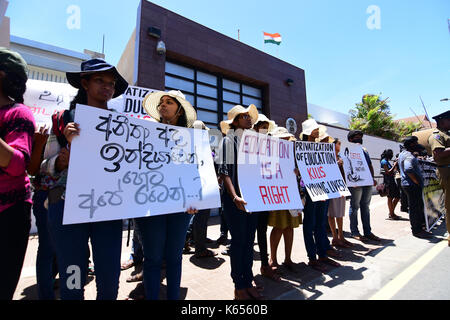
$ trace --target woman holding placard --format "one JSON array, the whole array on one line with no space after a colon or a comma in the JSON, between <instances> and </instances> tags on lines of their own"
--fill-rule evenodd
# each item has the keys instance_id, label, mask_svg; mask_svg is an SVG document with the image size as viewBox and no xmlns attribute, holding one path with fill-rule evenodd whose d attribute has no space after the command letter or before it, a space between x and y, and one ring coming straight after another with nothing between
<instances>
[{"instance_id":1,"label":"woman holding placard","mask_svg":"<svg viewBox=\"0 0 450 320\"><path fill-rule=\"evenodd\" d=\"M80 133L79 125L74 122L74 113L77 104L87 105L93 108L108 109L107 104L109 100L122 94L127 89L128 84L113 66L101 59L92 59L82 63L80 72L66 72L68 81L72 86L78 89L77 95L71 103L70 108L55 119L52 132L48 139L44 154L44 160L41 166L41 172L57 178L56 182L49 191L48 200L49 231L55 246L60 278L60 292L62 300L84 300L84 289L88 270L89 238L91 242L95 270L98 300L117 300L120 272L120 262L122 242L122 220L68 225L63 225L63 220L67 174L69 165L70 149L72 142Z\"/></svg>"},{"instance_id":2,"label":"woman holding placard","mask_svg":"<svg viewBox=\"0 0 450 320\"><path fill-rule=\"evenodd\" d=\"M141 233L142 242L144 253L144 283L146 299L155 300L159 299L159 294L161 283L161 269L164 258L166 265L167 293L167 300L178 300L180 295L180 288L182 268L182 254L191 215L197 213L197 209L189 208L187 212L183 212L171 214L135 219L137 225ZM196 120L196 111L180 91L171 91L167 92L157 91L149 94L143 101L143 107L150 116L159 122L165 124L182 127L191 128Z\"/></svg>"},{"instance_id":3,"label":"woman holding placard","mask_svg":"<svg viewBox=\"0 0 450 320\"><path fill-rule=\"evenodd\" d=\"M321 272L327 271L323 263L337 267L341 265L328 257L327 252L330 248L328 237L327 238L326 225L327 221L325 208L326 206L326 201L321 201L313 202L308 192L306 192L306 201L303 213L303 232L305 244L309 261L308 265ZM314 119L308 119L302 123L302 132L299 138L303 141L314 142L319 138L319 126Z\"/></svg>"},{"instance_id":4,"label":"woman holding placard","mask_svg":"<svg viewBox=\"0 0 450 320\"><path fill-rule=\"evenodd\" d=\"M345 208L346 200L345 195L339 198L331 199L329 203L328 214L328 220L332 234L333 238L332 245L338 247L348 248L353 246L353 244L345 239L343 232L343 218L345 214ZM341 173L345 182L345 174L343 168L343 161L339 154L341 146L341 141L337 138L334 139L335 151L338 165ZM336 223L337 227L338 231L336 231Z\"/></svg>"},{"instance_id":5,"label":"woman holding placard","mask_svg":"<svg viewBox=\"0 0 450 320\"><path fill-rule=\"evenodd\" d=\"M273 227L270 236L271 257L270 264L273 268L278 266L277 257L277 249L282 236L284 237L285 259L282 265L290 271L294 271L294 264L291 259L291 255L294 236L294 228L298 228L302 222L301 215L299 215L298 210L283 210L279 211L271 211L269 216L268 225ZM283 127L278 127L270 133L271 136L282 139L292 141L296 140L293 134L289 133L287 129Z\"/></svg>"},{"instance_id":6,"label":"woman holding placard","mask_svg":"<svg viewBox=\"0 0 450 320\"><path fill-rule=\"evenodd\" d=\"M239 300L262 299L263 297L253 285L253 274L252 270L253 258L253 246L258 220L257 214L246 212L245 206L247 203L241 196L238 180L238 152L241 138L244 130L251 128L258 118L258 112L256 106L251 105L247 108L237 105L228 112L228 120L222 121L220 125L222 133L226 135L223 140L221 150L221 162L219 166L218 172L223 180L225 188L223 197L224 205L224 213L227 224L230 230L232 240L230 250L231 274L235 287L235 299Z\"/></svg>"}]
</instances>

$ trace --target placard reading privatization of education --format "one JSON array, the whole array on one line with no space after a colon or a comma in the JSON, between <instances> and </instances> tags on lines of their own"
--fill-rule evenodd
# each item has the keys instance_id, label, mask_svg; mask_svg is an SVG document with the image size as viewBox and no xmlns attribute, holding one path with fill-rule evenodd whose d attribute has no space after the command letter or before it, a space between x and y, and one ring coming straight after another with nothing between
<instances>
[{"instance_id":1,"label":"placard reading privatization of education","mask_svg":"<svg viewBox=\"0 0 450 320\"><path fill-rule=\"evenodd\" d=\"M74 121L80 125L80 135L74 138L71 148L65 203L63 224L72 224L116 220L184 212L189 208L204 209L220 207L220 196L207 131L171 126L140 119L131 118L121 114L82 105L77 105Z\"/></svg>"},{"instance_id":2,"label":"placard reading privatization of education","mask_svg":"<svg viewBox=\"0 0 450 320\"><path fill-rule=\"evenodd\" d=\"M238 177L240 190L243 197L247 204L245 207L248 212L256 212L274 210L303 209L296 178L294 171L295 167L293 148L293 143L288 141L276 138L249 130L245 130L241 140L238 153Z\"/></svg>"},{"instance_id":3,"label":"placard reading privatization of education","mask_svg":"<svg viewBox=\"0 0 450 320\"><path fill-rule=\"evenodd\" d=\"M324 200L342 197L351 195L339 169L336 157L334 144L297 141L295 143L295 156L302 179L309 195L314 202Z\"/></svg>"}]
</instances>

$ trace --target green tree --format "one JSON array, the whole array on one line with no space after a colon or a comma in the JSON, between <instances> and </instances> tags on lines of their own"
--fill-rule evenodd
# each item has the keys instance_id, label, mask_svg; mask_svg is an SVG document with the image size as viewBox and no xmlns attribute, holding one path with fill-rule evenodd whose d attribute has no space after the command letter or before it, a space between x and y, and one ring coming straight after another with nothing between
<instances>
[{"instance_id":1,"label":"green tree","mask_svg":"<svg viewBox=\"0 0 450 320\"><path fill-rule=\"evenodd\" d=\"M398 141L416 131L420 128L420 124L406 124L403 122L397 123L393 120L388 103L388 99L381 99L381 94L379 95L366 94L363 97L361 102L356 104L356 108L350 110L351 119L350 120L350 130L360 130L364 133L392 140Z\"/></svg>"}]
</instances>

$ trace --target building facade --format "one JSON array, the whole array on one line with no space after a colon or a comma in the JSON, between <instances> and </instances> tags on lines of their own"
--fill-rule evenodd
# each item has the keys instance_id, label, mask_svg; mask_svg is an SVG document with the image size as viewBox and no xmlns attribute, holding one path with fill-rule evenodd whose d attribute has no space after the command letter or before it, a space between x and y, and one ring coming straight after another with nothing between
<instances>
[{"instance_id":1,"label":"building facade","mask_svg":"<svg viewBox=\"0 0 450 320\"><path fill-rule=\"evenodd\" d=\"M119 71L126 77L130 84L160 90L181 90L197 110L198 118L203 121L210 127L217 127L218 123L227 117L227 112L238 103L244 106L255 104L259 110L282 126L286 126L286 119L294 118L298 127L297 136L301 130L301 122L307 119L307 108L305 78L305 72L301 69L236 40L226 36L179 15L147 1L141 1L138 11L137 25L118 65Z\"/></svg>"}]
</instances>

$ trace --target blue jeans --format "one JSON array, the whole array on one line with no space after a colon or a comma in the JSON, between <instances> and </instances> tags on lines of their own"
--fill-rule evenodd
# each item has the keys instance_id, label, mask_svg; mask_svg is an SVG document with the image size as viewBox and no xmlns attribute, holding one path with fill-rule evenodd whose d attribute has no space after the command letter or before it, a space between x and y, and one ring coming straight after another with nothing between
<instances>
[{"instance_id":1,"label":"blue jeans","mask_svg":"<svg viewBox=\"0 0 450 320\"><path fill-rule=\"evenodd\" d=\"M151 300L158 300L161 282L161 266L164 259L166 263L167 297L168 300L179 300L182 269L182 254L187 231L191 216L186 213L176 213L174 214L162 215L144 218L135 219L141 234L144 253L144 265L143 269L144 275L144 283L146 299Z\"/></svg>"},{"instance_id":2,"label":"blue jeans","mask_svg":"<svg viewBox=\"0 0 450 320\"><path fill-rule=\"evenodd\" d=\"M351 194L351 198L349 211L350 227L351 232L352 236L359 236L360 234L358 228L358 218L357 214L359 209L361 210L361 219L363 227L364 236L368 236L372 234L371 232L370 219L370 210L369 208L372 195L372 186L365 186L363 187L350 187L348 188Z\"/></svg>"},{"instance_id":3,"label":"blue jeans","mask_svg":"<svg viewBox=\"0 0 450 320\"><path fill-rule=\"evenodd\" d=\"M330 244L327 236L326 223L328 221L327 212L328 205L327 201L321 201L313 202L308 194L306 194L306 203L303 211L304 215L303 220L303 235L306 249L309 260L316 260L318 254L319 258L326 258L326 251L330 249Z\"/></svg>"},{"instance_id":4,"label":"blue jeans","mask_svg":"<svg viewBox=\"0 0 450 320\"><path fill-rule=\"evenodd\" d=\"M136 223L135 219L132 220L134 231L133 229L132 248L132 252L129 260L133 260L135 264L141 264L143 261L144 257L142 245L142 239L139 228Z\"/></svg>"},{"instance_id":5,"label":"blue jeans","mask_svg":"<svg viewBox=\"0 0 450 320\"><path fill-rule=\"evenodd\" d=\"M36 272L38 296L40 300L55 300L54 285L54 279L57 273L56 254L55 249L50 237L48 222L48 210L44 207L44 203L48 195L48 191L40 190L36 190L33 196L33 211L36 221L36 225L38 232L38 238L39 242L36 261Z\"/></svg>"},{"instance_id":6,"label":"blue jeans","mask_svg":"<svg viewBox=\"0 0 450 320\"><path fill-rule=\"evenodd\" d=\"M95 275L97 290L97 300L113 300L117 299L120 273L122 240L122 220L92 223L68 225L62 225L64 206L64 201L60 201L49 205L49 228L52 239L55 246L60 277L60 292L62 300L84 300L84 287L86 283L88 254L88 241L91 240L93 260L95 267Z\"/></svg>"},{"instance_id":7,"label":"blue jeans","mask_svg":"<svg viewBox=\"0 0 450 320\"><path fill-rule=\"evenodd\" d=\"M230 231L231 237L230 255L231 267L231 276L235 285L235 289L239 290L252 287L253 275L252 269L253 261L253 248L258 219L258 214L253 214L242 211L239 210L228 195L224 195L224 216Z\"/></svg>"}]
</instances>

